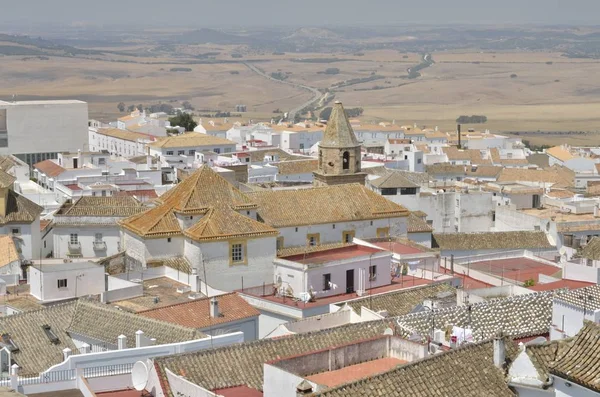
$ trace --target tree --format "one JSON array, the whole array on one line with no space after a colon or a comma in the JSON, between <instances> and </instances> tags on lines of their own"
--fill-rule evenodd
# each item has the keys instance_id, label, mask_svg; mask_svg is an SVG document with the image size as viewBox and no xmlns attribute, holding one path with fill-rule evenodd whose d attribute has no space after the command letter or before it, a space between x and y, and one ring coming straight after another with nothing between
<instances>
[{"instance_id":1,"label":"tree","mask_svg":"<svg viewBox=\"0 0 600 397\"><path fill-rule=\"evenodd\" d=\"M130 105L127 107L127 111L131 113L132 112L134 111L136 107L134 106L136 105Z\"/></svg>"},{"instance_id":2,"label":"tree","mask_svg":"<svg viewBox=\"0 0 600 397\"><path fill-rule=\"evenodd\" d=\"M142 112L144 108L143 105L144 104L139 104L138 106L137 104L137 109L141 112Z\"/></svg>"},{"instance_id":3,"label":"tree","mask_svg":"<svg viewBox=\"0 0 600 397\"><path fill-rule=\"evenodd\" d=\"M189 101L185 101L182 103L182 107L187 110L194 110L194 108Z\"/></svg>"},{"instance_id":4,"label":"tree","mask_svg":"<svg viewBox=\"0 0 600 397\"><path fill-rule=\"evenodd\" d=\"M327 68L324 72L324 74L335 75L340 73L340 69L338 68Z\"/></svg>"},{"instance_id":5,"label":"tree","mask_svg":"<svg viewBox=\"0 0 600 397\"><path fill-rule=\"evenodd\" d=\"M186 113L178 113L176 116L169 118L169 121L172 126L179 126L184 127L186 131L193 131L196 126L198 125L190 114Z\"/></svg>"},{"instance_id":6,"label":"tree","mask_svg":"<svg viewBox=\"0 0 600 397\"><path fill-rule=\"evenodd\" d=\"M533 278L526 280L524 283L524 287L533 287L535 284L535 280Z\"/></svg>"},{"instance_id":7,"label":"tree","mask_svg":"<svg viewBox=\"0 0 600 397\"><path fill-rule=\"evenodd\" d=\"M117 107L120 112L124 112L125 110L125 106L126 106L123 102L119 102L117 106Z\"/></svg>"}]
</instances>

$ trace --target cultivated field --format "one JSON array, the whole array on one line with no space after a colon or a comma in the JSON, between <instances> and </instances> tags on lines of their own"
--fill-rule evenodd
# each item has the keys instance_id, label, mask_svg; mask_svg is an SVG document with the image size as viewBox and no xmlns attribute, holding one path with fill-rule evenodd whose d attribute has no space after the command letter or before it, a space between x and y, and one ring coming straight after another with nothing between
<instances>
[{"instance_id":1,"label":"cultivated field","mask_svg":"<svg viewBox=\"0 0 600 397\"><path fill-rule=\"evenodd\" d=\"M600 131L600 60L566 58L557 53L531 52L511 52L450 51L432 54L435 64L420 71L422 76L416 79L407 79L407 69L421 63L421 54L409 54L391 50L365 51L361 53L287 53L278 55L249 49L243 46L178 45L174 50L177 56L144 46L133 46L126 48L145 55L134 57L118 54L107 54L100 60L54 57L45 60L8 55L0 58L0 98L7 99L16 93L20 99L35 98L79 98L89 102L91 117L109 120L119 115L115 105L121 100L127 104L190 101L198 109L232 111L237 103L247 104L249 112L244 118L270 119L275 109L288 110L309 99L311 94L298 88L269 80L249 70L241 61L249 61L268 74L279 72L287 76L287 81L330 90L348 107L364 107L363 122L395 121L399 124L416 124L453 130L458 115L486 114L489 123L472 127L497 131ZM598 144L600 134L582 135L533 135L526 138L537 144L564 142L576 144ZM206 52L219 52L212 64L191 64ZM371 81L335 87L344 81L369 78L373 76L379 77ZM190 72L170 72L175 67L191 68ZM339 68L338 74L324 74L327 68ZM242 53L244 59L233 59L231 54Z\"/></svg>"}]
</instances>

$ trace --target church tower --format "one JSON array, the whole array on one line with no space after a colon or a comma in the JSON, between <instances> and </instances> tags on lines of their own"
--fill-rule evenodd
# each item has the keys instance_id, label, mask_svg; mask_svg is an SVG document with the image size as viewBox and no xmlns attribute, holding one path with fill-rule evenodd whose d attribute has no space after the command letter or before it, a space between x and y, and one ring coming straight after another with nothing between
<instances>
[{"instance_id":1,"label":"church tower","mask_svg":"<svg viewBox=\"0 0 600 397\"><path fill-rule=\"evenodd\" d=\"M365 184L366 173L361 172L361 146L357 139L351 126L341 102L336 101L334 105L322 140L319 145L319 155L318 170L314 172L314 186L327 186L352 183L356 183Z\"/></svg>"}]
</instances>

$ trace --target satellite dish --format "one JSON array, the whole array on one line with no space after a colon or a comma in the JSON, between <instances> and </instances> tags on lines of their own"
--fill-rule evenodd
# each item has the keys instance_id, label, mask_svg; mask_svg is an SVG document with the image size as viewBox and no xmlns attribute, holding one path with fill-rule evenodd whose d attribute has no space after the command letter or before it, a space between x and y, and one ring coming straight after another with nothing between
<instances>
[{"instance_id":1,"label":"satellite dish","mask_svg":"<svg viewBox=\"0 0 600 397\"><path fill-rule=\"evenodd\" d=\"M131 375L132 379L132 383L136 391L140 391L144 390L147 384L148 380L148 369L146 365L143 361L138 361L133 366Z\"/></svg>"},{"instance_id":2,"label":"satellite dish","mask_svg":"<svg viewBox=\"0 0 600 397\"><path fill-rule=\"evenodd\" d=\"M388 327L388 329L387 327L384 331L384 335L389 335L393 336L393 331L392 329Z\"/></svg>"}]
</instances>

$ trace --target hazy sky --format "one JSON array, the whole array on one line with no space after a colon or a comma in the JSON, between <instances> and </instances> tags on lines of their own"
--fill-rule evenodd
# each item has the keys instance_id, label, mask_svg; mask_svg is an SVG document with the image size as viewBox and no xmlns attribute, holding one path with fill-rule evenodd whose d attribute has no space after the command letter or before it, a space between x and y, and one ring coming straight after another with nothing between
<instances>
[{"instance_id":1,"label":"hazy sky","mask_svg":"<svg viewBox=\"0 0 600 397\"><path fill-rule=\"evenodd\" d=\"M407 22L439 24L450 23L485 23L508 24L526 23L599 24L600 0L297 0L140 0L0 0L0 23L10 22L28 24L46 22L65 24L80 22L89 22L113 24L134 24L139 21L154 25L160 24L205 26L278 25L402 24Z\"/></svg>"}]
</instances>

